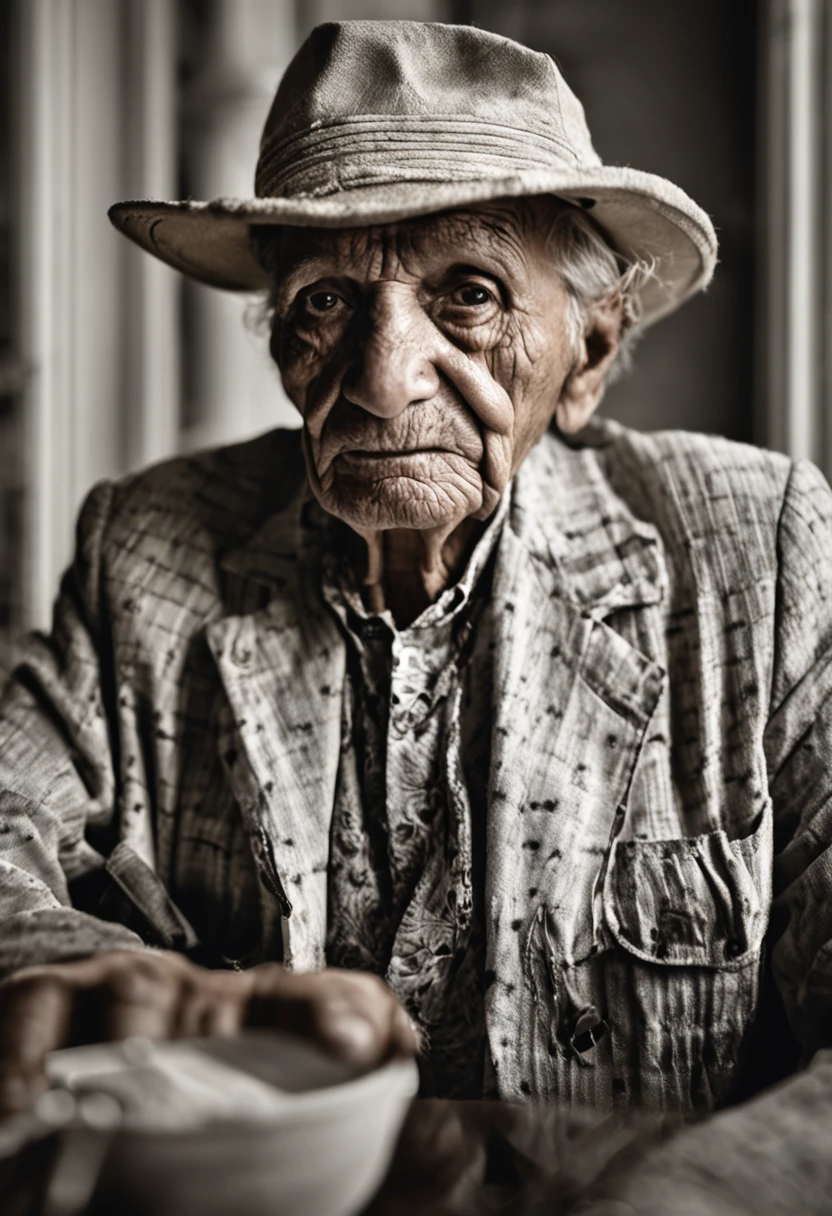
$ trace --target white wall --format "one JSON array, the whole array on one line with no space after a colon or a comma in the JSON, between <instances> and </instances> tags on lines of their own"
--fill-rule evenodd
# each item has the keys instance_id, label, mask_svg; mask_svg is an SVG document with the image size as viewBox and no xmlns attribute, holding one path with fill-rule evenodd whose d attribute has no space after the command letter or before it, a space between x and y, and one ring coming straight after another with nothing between
<instances>
[{"instance_id":1,"label":"white wall","mask_svg":"<svg viewBox=\"0 0 832 1216\"><path fill-rule=\"evenodd\" d=\"M26 371L22 403L25 432L26 474L24 623L46 625L59 574L71 556L74 516L92 483L167 452L176 442L178 377L175 350L176 284L166 275L140 261L108 224L108 205L142 184L167 197L173 189L172 133L175 126L173 0L28 0L18 6L17 38L19 143L18 171L20 348Z\"/></svg>"},{"instance_id":2,"label":"white wall","mask_svg":"<svg viewBox=\"0 0 832 1216\"><path fill-rule=\"evenodd\" d=\"M294 0L215 0L214 18L200 70L183 95L182 154L187 191L193 198L208 199L221 196L251 197L261 130L280 77L298 44ZM187 282L184 288L193 342L186 355L189 361L182 447L189 449L231 441L278 425L298 425L299 418L284 393L276 371L268 355L265 334L255 334L243 321L252 299Z\"/></svg>"},{"instance_id":3,"label":"white wall","mask_svg":"<svg viewBox=\"0 0 832 1216\"><path fill-rule=\"evenodd\" d=\"M827 0L765 0L761 48L761 198L760 287L765 299L759 334L761 398L760 433L765 442L796 458L812 458L832 476L832 276L829 200L832 195L832 87L827 70L832 59L832 4Z\"/></svg>"}]
</instances>

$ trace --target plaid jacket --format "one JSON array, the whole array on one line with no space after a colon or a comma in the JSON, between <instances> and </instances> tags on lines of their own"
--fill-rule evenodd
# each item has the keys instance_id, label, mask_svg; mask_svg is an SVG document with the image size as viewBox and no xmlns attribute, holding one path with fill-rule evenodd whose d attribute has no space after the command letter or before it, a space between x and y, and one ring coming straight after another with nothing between
<instances>
[{"instance_id":1,"label":"plaid jacket","mask_svg":"<svg viewBox=\"0 0 832 1216\"><path fill-rule=\"evenodd\" d=\"M504 1097L536 1095L603 1107L635 1102L661 1109L709 1108L735 1093L770 972L806 1055L832 1036L832 702L832 494L814 467L717 439L678 433L643 435L600 423L571 445L550 434L534 449L516 478L496 563L493 728L486 864L486 1019L497 1088ZM298 969L323 965L330 821L339 753L346 645L322 599L318 571L297 559L304 467L296 432L276 432L243 445L178 460L92 492L79 521L77 557L62 586L51 637L30 637L0 705L1 969L149 942L201 952L211 960L280 957Z\"/></svg>"}]
</instances>

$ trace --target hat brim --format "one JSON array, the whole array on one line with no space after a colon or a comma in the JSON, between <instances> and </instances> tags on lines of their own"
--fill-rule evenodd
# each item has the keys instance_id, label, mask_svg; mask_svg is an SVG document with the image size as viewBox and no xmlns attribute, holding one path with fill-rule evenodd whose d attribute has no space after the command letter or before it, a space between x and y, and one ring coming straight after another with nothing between
<instances>
[{"instance_id":1,"label":"hat brim","mask_svg":"<svg viewBox=\"0 0 832 1216\"><path fill-rule=\"evenodd\" d=\"M268 286L268 277L254 257L250 229L255 225L333 228L362 227L401 220L486 201L552 193L586 207L620 253L652 261L656 271L641 292L641 325L652 324L709 283L716 263L717 241L710 217L680 189L661 177L633 169L601 165L525 171L508 177L460 181L403 180L346 190L322 197L223 198L208 202L120 202L109 209L109 218L116 228L144 249L184 274L212 286L239 292L260 291Z\"/></svg>"}]
</instances>

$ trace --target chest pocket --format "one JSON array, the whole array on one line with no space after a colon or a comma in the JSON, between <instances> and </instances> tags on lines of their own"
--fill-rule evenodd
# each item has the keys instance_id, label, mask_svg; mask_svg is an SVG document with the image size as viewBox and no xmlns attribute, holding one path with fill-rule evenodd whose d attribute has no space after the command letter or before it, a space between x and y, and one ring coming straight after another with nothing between
<instances>
[{"instance_id":1,"label":"chest pocket","mask_svg":"<svg viewBox=\"0 0 832 1216\"><path fill-rule=\"evenodd\" d=\"M771 896L771 815L767 807L755 831L743 839L729 840L723 830L695 837L653 841L618 841L613 848L604 888L604 915L615 945L608 955L607 994L612 1026L613 1067L631 1097L646 1107L668 1109L710 1109L727 1101L740 1076L745 1039L759 1000L760 962Z\"/></svg>"},{"instance_id":2,"label":"chest pocket","mask_svg":"<svg viewBox=\"0 0 832 1216\"><path fill-rule=\"evenodd\" d=\"M605 914L610 929L619 946L644 961L660 965L739 969L756 959L766 928L771 892L770 817L765 814L756 832L742 839L731 841L722 830L700 836L666 840L617 842L609 869L605 893Z\"/></svg>"}]
</instances>

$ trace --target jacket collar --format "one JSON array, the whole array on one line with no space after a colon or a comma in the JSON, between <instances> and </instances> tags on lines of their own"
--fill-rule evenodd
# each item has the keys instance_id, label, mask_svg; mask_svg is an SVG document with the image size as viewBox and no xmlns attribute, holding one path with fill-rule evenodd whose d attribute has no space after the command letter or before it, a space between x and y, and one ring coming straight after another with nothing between
<instances>
[{"instance_id":1,"label":"jacket collar","mask_svg":"<svg viewBox=\"0 0 832 1216\"><path fill-rule=\"evenodd\" d=\"M303 533L302 520L311 495L305 480L285 505L270 515L242 542L223 553L219 561L222 571L265 585L277 592L297 580L299 564L303 554Z\"/></svg>"},{"instance_id":2,"label":"jacket collar","mask_svg":"<svg viewBox=\"0 0 832 1216\"><path fill-rule=\"evenodd\" d=\"M599 619L621 608L659 604L665 596L666 578L660 538L655 526L637 518L612 487L606 469L606 445L616 428L612 424L599 422L581 436L581 445L572 446L550 431L532 451L517 474L513 488L511 518L514 534L538 566L549 590Z\"/></svg>"},{"instance_id":3,"label":"jacket collar","mask_svg":"<svg viewBox=\"0 0 832 1216\"><path fill-rule=\"evenodd\" d=\"M597 421L583 433L575 446L550 431L527 457L511 488L511 526L548 583L549 589L599 618L620 608L661 603L667 586L658 529L636 517L614 491L605 472L605 446L618 429L613 423ZM278 593L297 579L299 565L307 555L304 538L317 522L310 488L304 481L286 504L269 516L250 536L221 556L220 565L224 571L261 583Z\"/></svg>"}]
</instances>

